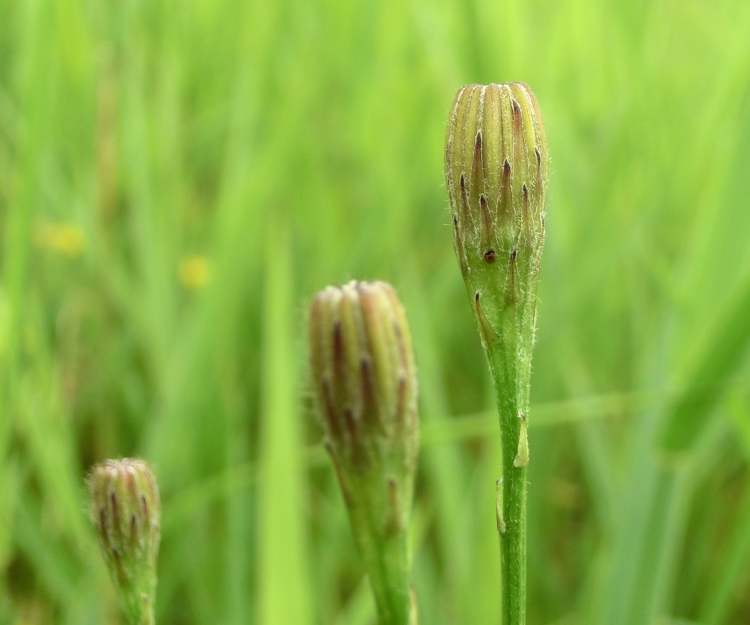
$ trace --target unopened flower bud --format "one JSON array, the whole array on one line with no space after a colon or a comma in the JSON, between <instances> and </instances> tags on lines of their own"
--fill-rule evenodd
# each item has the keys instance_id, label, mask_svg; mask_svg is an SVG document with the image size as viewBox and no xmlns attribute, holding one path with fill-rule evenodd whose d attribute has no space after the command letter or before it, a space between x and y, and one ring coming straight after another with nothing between
<instances>
[{"instance_id":1,"label":"unopened flower bud","mask_svg":"<svg viewBox=\"0 0 750 625\"><path fill-rule=\"evenodd\" d=\"M521 83L464 86L458 91L449 119L445 152L445 173L452 215L455 249L487 357L497 395L501 434L503 475L497 484L497 525L500 535L503 591L502 622L511 625L522 625L526 621L526 472L530 457L527 420L529 404L532 352L535 333L539 271L545 232L545 199L548 176L548 152L542 120L535 97L527 86Z\"/></svg>"},{"instance_id":2,"label":"unopened flower bud","mask_svg":"<svg viewBox=\"0 0 750 625\"><path fill-rule=\"evenodd\" d=\"M92 469L88 482L91 500L91 515L107 564L123 603L130 625L151 625L153 618L153 609L157 579L156 566L160 537L160 502L158 488L152 471L144 461L135 459L106 460Z\"/></svg>"},{"instance_id":3,"label":"unopened flower bud","mask_svg":"<svg viewBox=\"0 0 750 625\"><path fill-rule=\"evenodd\" d=\"M535 96L524 83L468 85L458 91L449 120L445 152L445 173L451 208L456 254L479 321L483 342L492 342L502 330L505 313L510 307L520 312L527 308L535 310L538 276L545 231L545 199L548 176L548 151L542 120Z\"/></svg>"},{"instance_id":4,"label":"unopened flower bud","mask_svg":"<svg viewBox=\"0 0 750 625\"><path fill-rule=\"evenodd\" d=\"M335 466L348 510L354 535L368 570L382 623L407 625L411 607L409 575L408 529L417 459L419 430L417 410L417 386L410 334L405 314L393 288L384 282L351 282L343 286L326 288L314 298L310 311L310 352L312 375L329 451Z\"/></svg>"}]
</instances>

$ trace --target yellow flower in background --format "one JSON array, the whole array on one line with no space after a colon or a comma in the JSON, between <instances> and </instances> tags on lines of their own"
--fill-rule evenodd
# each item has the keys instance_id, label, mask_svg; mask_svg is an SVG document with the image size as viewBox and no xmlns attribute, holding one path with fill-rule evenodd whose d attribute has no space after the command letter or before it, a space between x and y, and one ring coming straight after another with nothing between
<instances>
[{"instance_id":1,"label":"yellow flower in background","mask_svg":"<svg viewBox=\"0 0 750 625\"><path fill-rule=\"evenodd\" d=\"M46 221L42 221L37 227L36 232L36 242L39 247L70 257L77 257L81 255L83 251L85 242L84 236L82 231L78 226L68 223Z\"/></svg>"},{"instance_id":2,"label":"yellow flower in background","mask_svg":"<svg viewBox=\"0 0 750 625\"><path fill-rule=\"evenodd\" d=\"M190 290L196 290L204 288L211 279L211 273L209 261L203 255L193 255L183 258L180 262L178 272L178 276L183 286Z\"/></svg>"}]
</instances>

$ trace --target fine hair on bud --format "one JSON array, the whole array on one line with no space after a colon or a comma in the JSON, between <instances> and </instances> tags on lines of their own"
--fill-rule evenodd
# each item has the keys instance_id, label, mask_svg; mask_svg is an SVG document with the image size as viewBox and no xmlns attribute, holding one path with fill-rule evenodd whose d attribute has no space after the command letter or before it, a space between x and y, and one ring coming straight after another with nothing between
<instances>
[{"instance_id":1,"label":"fine hair on bud","mask_svg":"<svg viewBox=\"0 0 750 625\"><path fill-rule=\"evenodd\" d=\"M131 622L137 624L151 622L156 583L156 567L160 538L160 500L158 488L153 472L146 462L138 459L108 460L94 466L89 475L88 482L91 505L91 516L106 562Z\"/></svg>"},{"instance_id":2,"label":"fine hair on bud","mask_svg":"<svg viewBox=\"0 0 750 625\"><path fill-rule=\"evenodd\" d=\"M377 461L381 446L378 439L404 448L410 464L414 462L418 429L417 412L417 385L410 333L404 310L393 288L388 283L352 281L340 287L329 287L317 294L312 303L310 313L310 346L311 368L327 441L333 456L361 467Z\"/></svg>"},{"instance_id":3,"label":"fine hair on bud","mask_svg":"<svg viewBox=\"0 0 750 625\"><path fill-rule=\"evenodd\" d=\"M411 591L408 532L419 441L416 374L410 333L405 313L394 289L388 283L353 281L339 287L329 287L319 292L311 303L309 321L310 358L312 379L327 446L335 468L347 508L354 537L364 561L374 593L380 625L406 625L414 622L415 606Z\"/></svg>"},{"instance_id":4,"label":"fine hair on bud","mask_svg":"<svg viewBox=\"0 0 750 625\"><path fill-rule=\"evenodd\" d=\"M445 175L451 209L455 251L471 298L482 308L492 307L502 309L519 304L529 290L535 292L545 234L545 203L549 170L547 141L536 97L524 82L482 85L467 85L458 91L449 117L445 151ZM498 316L487 312L489 327L481 328L484 340L488 331L497 330Z\"/></svg>"},{"instance_id":5,"label":"fine hair on bud","mask_svg":"<svg viewBox=\"0 0 750 625\"><path fill-rule=\"evenodd\" d=\"M535 338L539 276L545 236L545 208L549 169L548 145L537 99L525 83L512 82L502 84L468 85L459 89L449 115L445 147L445 177L451 212L454 247L495 387L499 415L502 451L502 474L497 483L496 515L501 547L502 620L505 625L526 625L526 473L530 458L527 418L529 411L532 355Z\"/></svg>"}]
</instances>

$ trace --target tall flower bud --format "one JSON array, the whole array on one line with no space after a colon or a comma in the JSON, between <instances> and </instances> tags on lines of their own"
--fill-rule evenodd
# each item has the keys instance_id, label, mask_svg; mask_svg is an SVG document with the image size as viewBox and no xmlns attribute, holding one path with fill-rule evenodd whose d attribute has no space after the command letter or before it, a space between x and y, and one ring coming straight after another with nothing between
<instances>
[{"instance_id":1,"label":"tall flower bud","mask_svg":"<svg viewBox=\"0 0 750 625\"><path fill-rule=\"evenodd\" d=\"M486 346L500 336L509 311L513 309L517 322L533 326L533 319L520 319L525 315L534 316L540 262L545 232L545 199L548 176L548 151L542 120L535 96L527 86L521 83L464 86L458 91L449 120L445 153L445 173L452 214L455 248L463 276L477 315L483 340Z\"/></svg>"},{"instance_id":2,"label":"tall flower bud","mask_svg":"<svg viewBox=\"0 0 750 625\"><path fill-rule=\"evenodd\" d=\"M419 429L417 410L417 386L410 334L405 314L393 288L384 282L351 282L341 287L329 287L318 293L311 304L309 322L310 353L312 376L326 437L327 447L333 461L348 510L354 536L367 568L377 604L381 625L408 625L411 611L408 530L417 460Z\"/></svg>"},{"instance_id":3,"label":"tall flower bud","mask_svg":"<svg viewBox=\"0 0 750 625\"><path fill-rule=\"evenodd\" d=\"M91 515L106 562L121 598L130 625L152 625L157 576L156 566L160 537L160 501L158 489L153 473L144 461L135 459L108 460L93 467L88 482L91 501Z\"/></svg>"},{"instance_id":4,"label":"tall flower bud","mask_svg":"<svg viewBox=\"0 0 750 625\"><path fill-rule=\"evenodd\" d=\"M451 208L455 250L473 309L496 389L501 429L503 474L498 483L497 524L500 531L503 593L503 624L524 625L526 605L526 470L530 458L527 425L532 352L536 324L537 294L541 257L545 234L545 198L548 179L548 151L542 120L535 97L527 86L521 83L468 85L458 91L449 120L445 151L445 174Z\"/></svg>"}]
</instances>

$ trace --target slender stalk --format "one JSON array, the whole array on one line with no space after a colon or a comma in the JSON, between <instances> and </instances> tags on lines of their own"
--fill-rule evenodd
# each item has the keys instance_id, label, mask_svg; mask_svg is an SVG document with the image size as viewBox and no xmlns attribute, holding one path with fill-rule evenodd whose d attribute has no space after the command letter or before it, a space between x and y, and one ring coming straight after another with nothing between
<instances>
[{"instance_id":1,"label":"slender stalk","mask_svg":"<svg viewBox=\"0 0 750 625\"><path fill-rule=\"evenodd\" d=\"M519 83L467 85L457 93L449 119L445 152L445 176L452 213L455 249L495 387L500 421L503 472L498 484L496 509L501 548L503 625L526 625L526 476L529 454L527 427L532 354L536 321L537 295L541 258L545 235L545 198L548 175L548 153L542 120L536 99L527 85Z\"/></svg>"},{"instance_id":2,"label":"slender stalk","mask_svg":"<svg viewBox=\"0 0 750 625\"><path fill-rule=\"evenodd\" d=\"M403 532L394 532L383 536L379 529L382 520L378 518L378 510L371 510L372 502L366 497L358 497L359 493L352 491L353 495L350 500L349 516L357 544L367 569L374 597L378 620L378 625L412 625L409 620L412 598L410 594L410 566L408 554L407 534Z\"/></svg>"},{"instance_id":3,"label":"slender stalk","mask_svg":"<svg viewBox=\"0 0 750 625\"><path fill-rule=\"evenodd\" d=\"M527 504L527 468L529 460L529 450L527 432L527 417L529 409L530 385L530 363L518 360L515 355L516 350L505 348L488 349L489 365L496 391L501 435L502 463L502 474L498 484L498 495L497 509L501 559L502 625L524 625L526 620Z\"/></svg>"},{"instance_id":4,"label":"slender stalk","mask_svg":"<svg viewBox=\"0 0 750 625\"><path fill-rule=\"evenodd\" d=\"M416 625L416 607L410 581L409 527L419 442L416 375L409 328L404 311L392 286L381 282L351 282L340 287L329 287L317 294L310 306L310 355L311 369L328 450L335 468L347 508L354 537L368 573L376 604L379 625Z\"/></svg>"},{"instance_id":5,"label":"slender stalk","mask_svg":"<svg viewBox=\"0 0 750 625\"><path fill-rule=\"evenodd\" d=\"M144 599L142 606L135 618L131 619L132 625L155 625L155 621L153 605L150 601Z\"/></svg>"},{"instance_id":6,"label":"slender stalk","mask_svg":"<svg viewBox=\"0 0 750 625\"><path fill-rule=\"evenodd\" d=\"M514 467L503 460L505 490L503 500L503 512L505 519L505 531L500 532L502 591L503 600L502 605L503 625L523 625L526 621L526 575L527 545L526 534L527 490L526 477L527 469Z\"/></svg>"}]
</instances>

